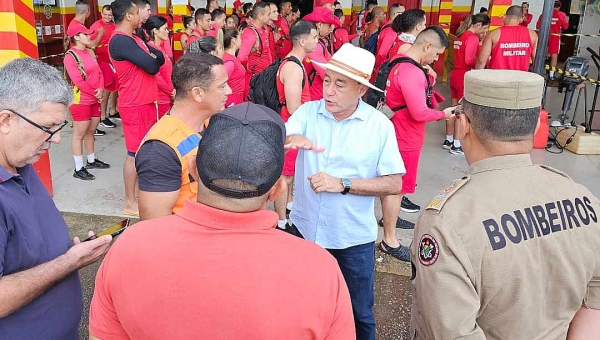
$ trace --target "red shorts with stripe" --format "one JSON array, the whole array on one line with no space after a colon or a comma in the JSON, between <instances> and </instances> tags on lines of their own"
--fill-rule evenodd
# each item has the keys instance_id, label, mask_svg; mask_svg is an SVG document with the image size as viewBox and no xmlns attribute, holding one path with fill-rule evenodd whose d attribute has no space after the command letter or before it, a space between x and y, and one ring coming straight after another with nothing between
<instances>
[{"instance_id":1,"label":"red shorts with stripe","mask_svg":"<svg viewBox=\"0 0 600 340\"><path fill-rule=\"evenodd\" d=\"M153 103L149 104L131 107L119 107L119 111L124 134L126 149L129 153L136 154L141 142L149 130L157 121L157 105Z\"/></svg>"},{"instance_id":2,"label":"red shorts with stripe","mask_svg":"<svg viewBox=\"0 0 600 340\"><path fill-rule=\"evenodd\" d=\"M551 35L549 38L548 47L548 54L552 55L555 54L559 54L560 50L560 36L555 36Z\"/></svg>"},{"instance_id":3,"label":"red shorts with stripe","mask_svg":"<svg viewBox=\"0 0 600 340\"><path fill-rule=\"evenodd\" d=\"M92 117L100 117L101 115L100 107L100 103L96 103L92 104L73 104L69 106L69 108L73 121L86 121L91 120Z\"/></svg>"},{"instance_id":4,"label":"red shorts with stripe","mask_svg":"<svg viewBox=\"0 0 600 340\"><path fill-rule=\"evenodd\" d=\"M452 70L450 77L450 90L452 99L461 99L464 95L464 76L468 70Z\"/></svg>"},{"instance_id":5,"label":"red shorts with stripe","mask_svg":"<svg viewBox=\"0 0 600 340\"><path fill-rule=\"evenodd\" d=\"M421 150L404 151L400 150L400 153L406 170L406 174L402 178L402 183L401 194L412 194L415 192L417 176L418 172L418 167L420 156Z\"/></svg>"}]
</instances>

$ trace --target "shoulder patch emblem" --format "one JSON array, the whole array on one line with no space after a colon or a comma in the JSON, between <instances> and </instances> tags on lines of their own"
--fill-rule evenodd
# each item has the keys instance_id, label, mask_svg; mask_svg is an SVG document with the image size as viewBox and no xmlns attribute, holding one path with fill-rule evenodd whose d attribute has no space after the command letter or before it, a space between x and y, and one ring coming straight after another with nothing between
<instances>
[{"instance_id":1,"label":"shoulder patch emblem","mask_svg":"<svg viewBox=\"0 0 600 340\"><path fill-rule=\"evenodd\" d=\"M421 238L419 244L419 255L418 253L420 263L426 266L429 266L435 263L438 258L439 254L439 249L438 244L434 237L428 234L424 234Z\"/></svg>"},{"instance_id":2,"label":"shoulder patch emblem","mask_svg":"<svg viewBox=\"0 0 600 340\"><path fill-rule=\"evenodd\" d=\"M468 182L470 178L469 176L466 176L461 179L456 179L452 181L450 185L449 185L442 191L431 200L429 204L426 208L428 210L434 210L441 211L444 204L446 203L447 199L460 189L462 186Z\"/></svg>"}]
</instances>

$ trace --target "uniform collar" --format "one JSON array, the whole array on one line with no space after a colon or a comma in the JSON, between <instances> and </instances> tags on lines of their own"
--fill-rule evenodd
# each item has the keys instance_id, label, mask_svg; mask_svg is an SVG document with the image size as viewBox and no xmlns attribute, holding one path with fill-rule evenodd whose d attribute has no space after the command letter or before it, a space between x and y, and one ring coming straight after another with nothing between
<instances>
[{"instance_id":1,"label":"uniform collar","mask_svg":"<svg viewBox=\"0 0 600 340\"><path fill-rule=\"evenodd\" d=\"M368 118L369 112L365 108L366 103L359 99L359 103L356 109L352 115L344 120L358 119L364 122ZM332 119L335 119L334 115L328 111L325 106L325 100L321 98L320 103L318 110L318 113L323 114L323 115Z\"/></svg>"},{"instance_id":2,"label":"uniform collar","mask_svg":"<svg viewBox=\"0 0 600 340\"><path fill-rule=\"evenodd\" d=\"M497 156L484 159L474 163L470 165L469 170L469 174L474 174L487 171L515 168L530 166L533 164L531 159L530 154L519 154L517 155L511 155Z\"/></svg>"},{"instance_id":3,"label":"uniform collar","mask_svg":"<svg viewBox=\"0 0 600 340\"><path fill-rule=\"evenodd\" d=\"M266 230L273 229L277 223L278 216L275 212L266 210L261 210L245 213L237 213L220 210L188 199L181 211L177 213L178 216L193 223L210 229L229 230Z\"/></svg>"}]
</instances>

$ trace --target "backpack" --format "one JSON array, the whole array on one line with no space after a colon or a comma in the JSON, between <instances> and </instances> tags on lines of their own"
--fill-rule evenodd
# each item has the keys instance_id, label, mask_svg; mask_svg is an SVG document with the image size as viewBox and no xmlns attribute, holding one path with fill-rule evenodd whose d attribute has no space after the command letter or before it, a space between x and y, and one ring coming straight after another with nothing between
<instances>
[{"instance_id":1,"label":"backpack","mask_svg":"<svg viewBox=\"0 0 600 340\"><path fill-rule=\"evenodd\" d=\"M383 63L380 67L375 80L374 85L378 88L385 90L389 75L392 69L399 63L409 63L422 70L425 76L427 83L426 97L427 105L430 109L432 106L432 99L433 88L430 82L427 70L418 63L412 59L407 57L399 57L397 58ZM367 104L379 109L385 104L385 93L370 89L367 95ZM388 109L394 112L407 108L406 104Z\"/></svg>"},{"instance_id":2,"label":"backpack","mask_svg":"<svg viewBox=\"0 0 600 340\"><path fill-rule=\"evenodd\" d=\"M272 64L258 74L253 76L250 81L249 100L254 103L268 107L278 113L280 113L282 107L286 105L286 103L279 100L279 94L277 90L277 75L282 62L285 61L291 61L302 67L304 75L304 69L300 61L296 57L292 56L284 59L278 59ZM304 78L303 76L302 87L303 89L305 85Z\"/></svg>"},{"instance_id":3,"label":"backpack","mask_svg":"<svg viewBox=\"0 0 600 340\"><path fill-rule=\"evenodd\" d=\"M250 29L255 32L256 37L256 41L252 48L251 47L250 53L259 52L261 53L259 53L262 57L263 47L261 38L255 27L250 25L248 25L243 29ZM255 64L252 68L252 72L254 75L254 72L258 63L258 59Z\"/></svg>"},{"instance_id":4,"label":"backpack","mask_svg":"<svg viewBox=\"0 0 600 340\"><path fill-rule=\"evenodd\" d=\"M364 45L364 49L369 50L372 54L376 54L377 48L378 38L381 31L386 28L391 27L391 24L387 24L382 27L381 27L374 33L368 38Z\"/></svg>"}]
</instances>

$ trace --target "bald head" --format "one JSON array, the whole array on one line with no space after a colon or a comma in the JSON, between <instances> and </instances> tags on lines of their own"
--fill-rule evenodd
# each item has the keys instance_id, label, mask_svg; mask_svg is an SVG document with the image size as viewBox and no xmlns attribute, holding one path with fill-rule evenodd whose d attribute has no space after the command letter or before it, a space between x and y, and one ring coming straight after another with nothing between
<instances>
[{"instance_id":1,"label":"bald head","mask_svg":"<svg viewBox=\"0 0 600 340\"><path fill-rule=\"evenodd\" d=\"M383 14L385 13L383 9L384 8L379 7L375 7L374 9L373 7L372 13L374 16Z\"/></svg>"}]
</instances>

